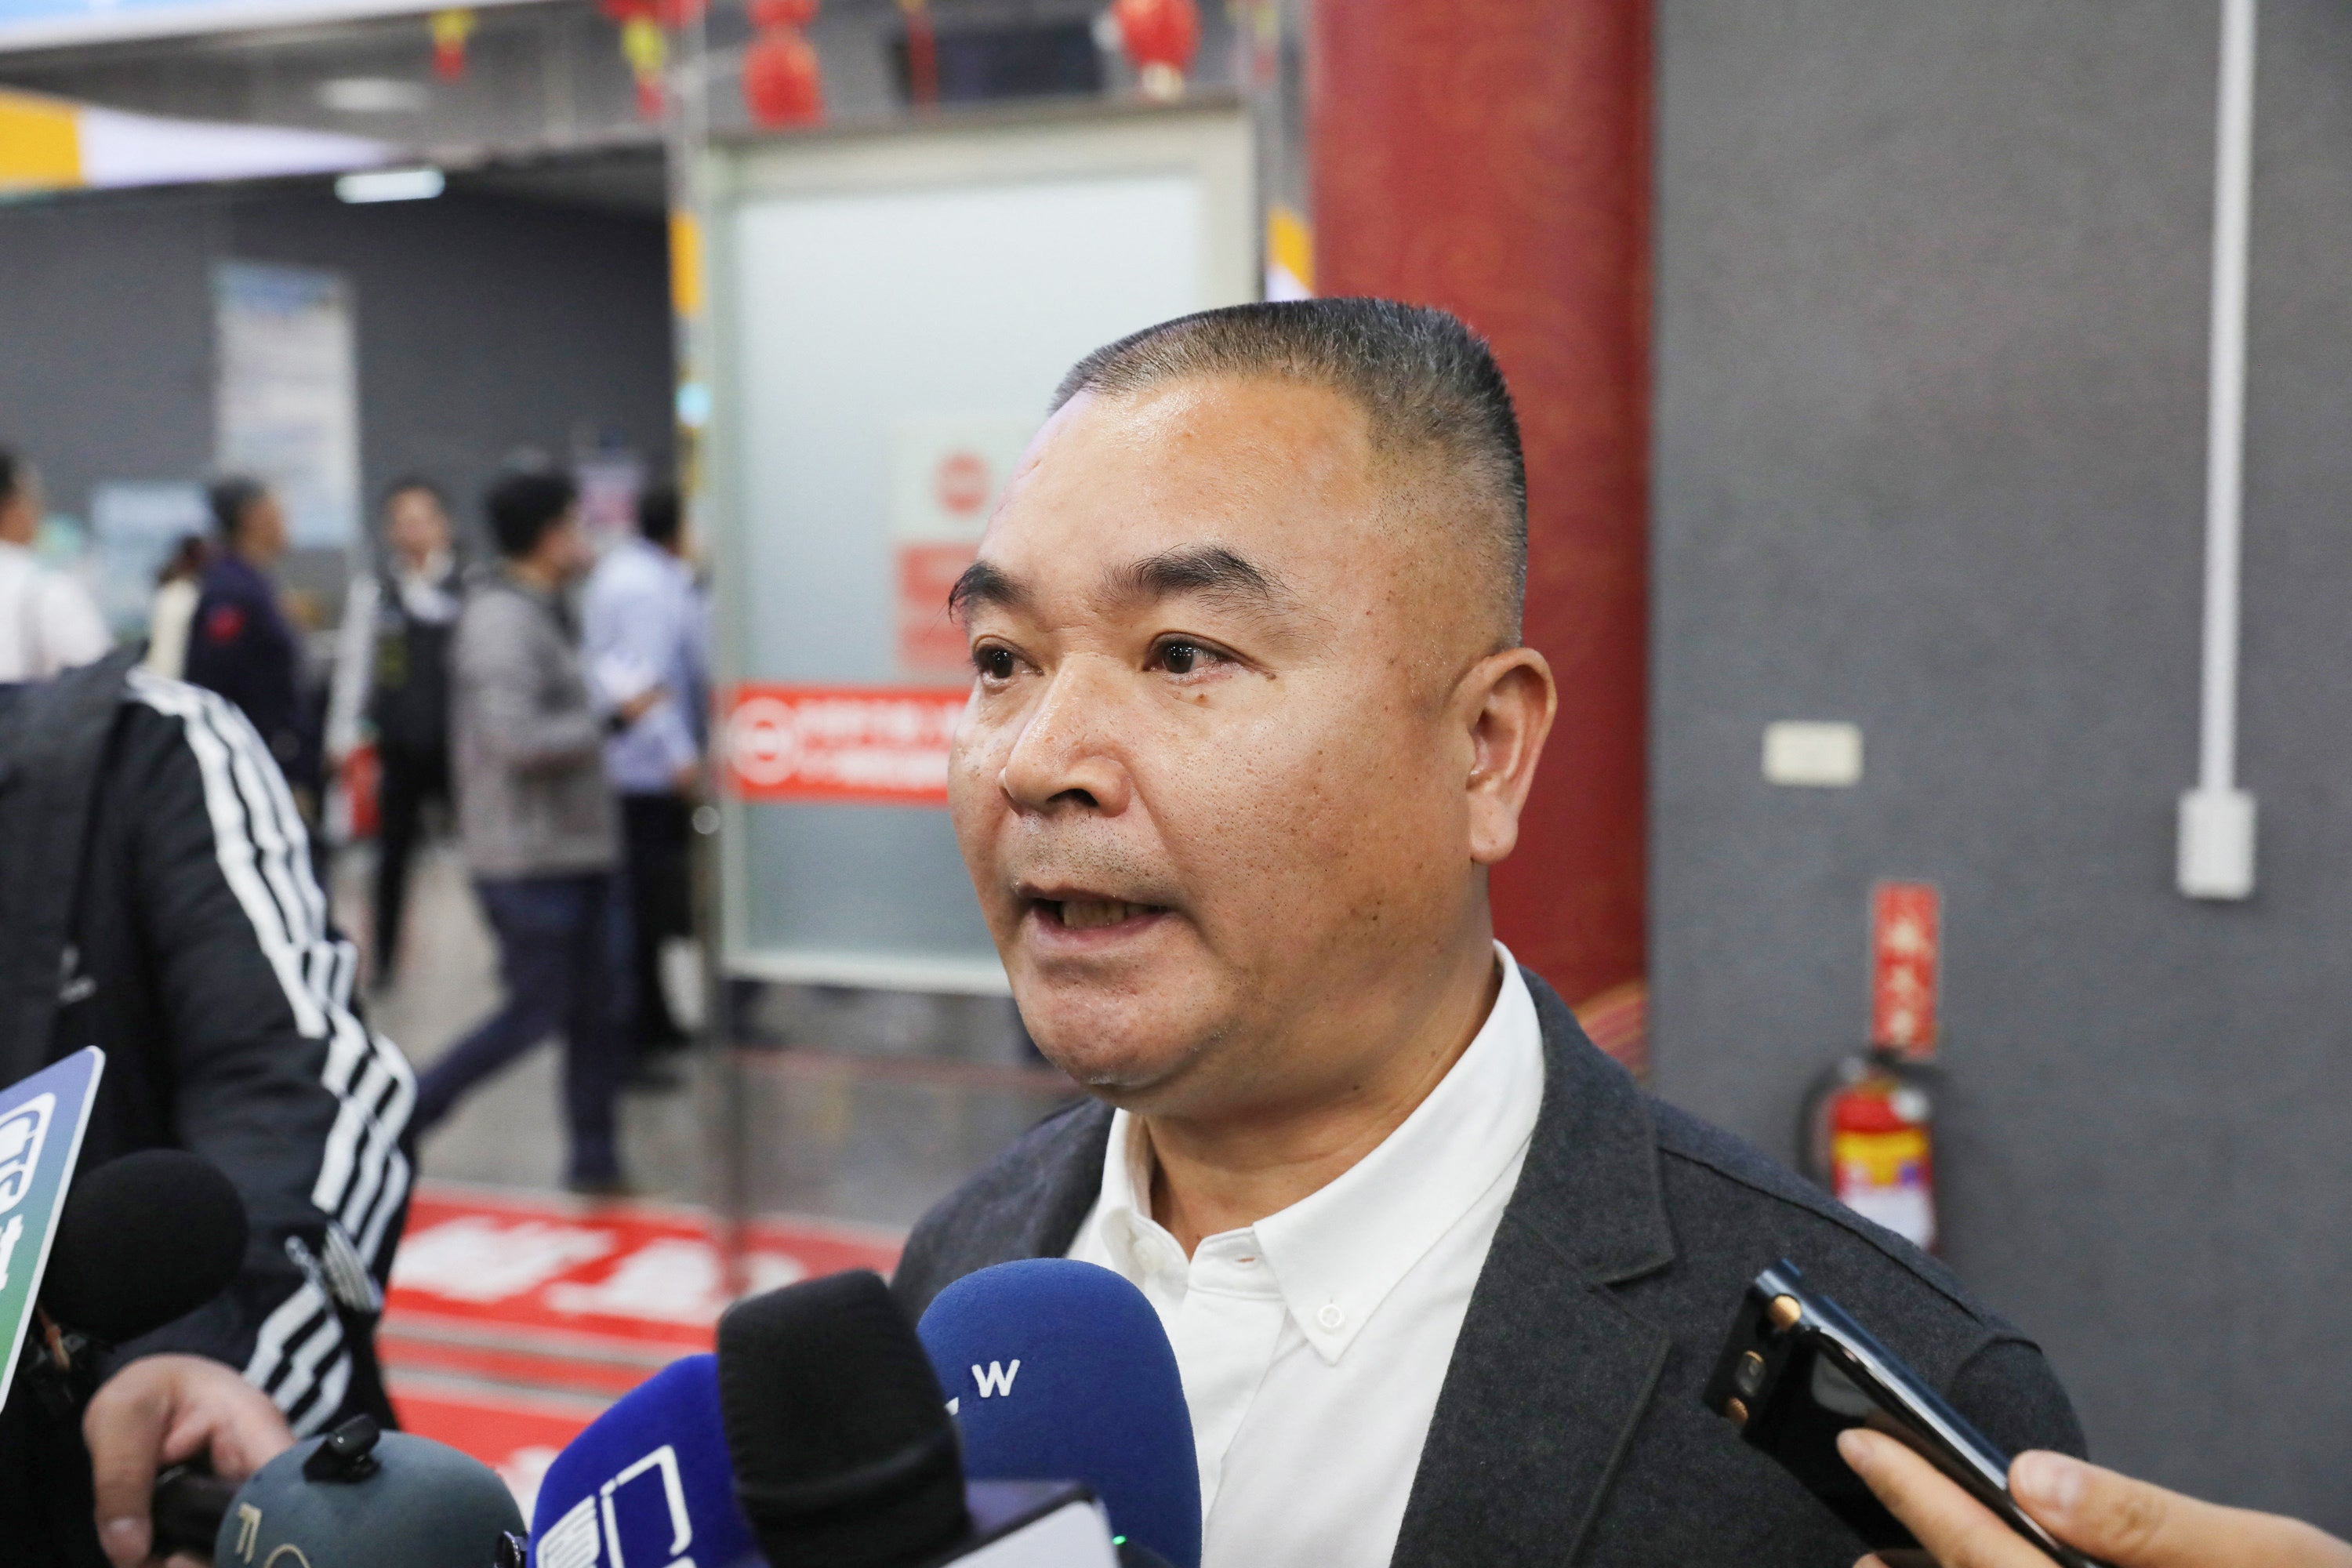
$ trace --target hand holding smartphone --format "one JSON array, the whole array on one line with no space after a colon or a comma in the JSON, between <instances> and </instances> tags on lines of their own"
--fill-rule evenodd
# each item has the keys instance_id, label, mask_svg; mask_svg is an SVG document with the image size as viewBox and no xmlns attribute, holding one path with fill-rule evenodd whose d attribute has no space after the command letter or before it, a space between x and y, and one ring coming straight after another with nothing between
<instances>
[{"instance_id":1,"label":"hand holding smartphone","mask_svg":"<svg viewBox=\"0 0 2352 1568\"><path fill-rule=\"evenodd\" d=\"M1836 1436L1849 1426L1865 1426L1903 1441L2063 1568L2103 1567L2054 1538L2017 1505L2008 1489L2009 1457L1980 1434L1936 1391L1827 1297L1808 1290L1800 1271L1785 1259L1759 1273L1747 1289L1726 1345L1703 1395L1706 1404L1738 1425L1744 1440L1773 1457L1879 1552L1917 1548L1915 1538L1875 1498L1837 1452Z\"/></svg>"}]
</instances>

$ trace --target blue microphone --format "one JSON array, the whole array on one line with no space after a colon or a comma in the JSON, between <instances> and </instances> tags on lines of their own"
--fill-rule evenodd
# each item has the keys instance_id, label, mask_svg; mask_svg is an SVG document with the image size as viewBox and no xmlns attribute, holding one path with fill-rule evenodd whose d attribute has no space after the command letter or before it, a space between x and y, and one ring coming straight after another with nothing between
<instances>
[{"instance_id":1,"label":"blue microphone","mask_svg":"<svg viewBox=\"0 0 2352 1568\"><path fill-rule=\"evenodd\" d=\"M749 1524L738 1505L721 1412L716 1357L706 1352L679 1359L619 1400L572 1441L549 1467L539 1489L532 1524L532 1568L660 1568L689 1559L698 1568L733 1568L760 1561Z\"/></svg>"},{"instance_id":2,"label":"blue microphone","mask_svg":"<svg viewBox=\"0 0 2352 1568\"><path fill-rule=\"evenodd\" d=\"M1196 1451L1175 1357L1156 1313L1139 1289L1111 1270L1067 1259L1045 1258L1006 1262L966 1276L940 1293L921 1320L918 1331L960 1426L965 1475L974 1480L1067 1479L1085 1482L1105 1504L1114 1532L1153 1552L1175 1568L1199 1568L1202 1525Z\"/></svg>"}]
</instances>

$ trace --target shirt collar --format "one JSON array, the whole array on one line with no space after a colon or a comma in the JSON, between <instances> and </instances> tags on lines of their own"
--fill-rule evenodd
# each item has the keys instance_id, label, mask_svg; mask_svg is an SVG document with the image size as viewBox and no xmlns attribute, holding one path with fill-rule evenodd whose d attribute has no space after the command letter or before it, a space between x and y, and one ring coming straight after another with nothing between
<instances>
[{"instance_id":1,"label":"shirt collar","mask_svg":"<svg viewBox=\"0 0 2352 1568\"><path fill-rule=\"evenodd\" d=\"M1511 953L1496 943L1503 981L1487 1018L1465 1052L1428 1097L1370 1154L1325 1187L1250 1227L1292 1318L1326 1363L1336 1363L1404 1276L1521 1159L1533 1131L1543 1091L1542 1037L1532 997ZM1133 1137L1130 1113L1118 1110L1110 1128L1099 1204L1105 1238L1138 1275L1150 1274L1155 1262L1181 1268L1181 1248L1150 1215L1150 1157L1144 1141Z\"/></svg>"}]
</instances>

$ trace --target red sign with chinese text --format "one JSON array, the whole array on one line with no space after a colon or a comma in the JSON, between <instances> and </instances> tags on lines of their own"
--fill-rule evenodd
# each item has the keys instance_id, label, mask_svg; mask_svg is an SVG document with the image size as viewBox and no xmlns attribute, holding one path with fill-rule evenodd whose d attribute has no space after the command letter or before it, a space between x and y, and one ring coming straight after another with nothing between
<instances>
[{"instance_id":1,"label":"red sign with chinese text","mask_svg":"<svg viewBox=\"0 0 2352 1568\"><path fill-rule=\"evenodd\" d=\"M903 672L917 675L971 675L971 654L963 630L948 613L949 595L961 575L974 561L977 546L967 542L902 542L895 548L898 659Z\"/></svg>"},{"instance_id":2,"label":"red sign with chinese text","mask_svg":"<svg viewBox=\"0 0 2352 1568\"><path fill-rule=\"evenodd\" d=\"M1936 1053L1940 961L1940 893L1934 883L1887 880L1877 883L1873 891L1872 944L1873 964L1871 1044L1891 1049L1912 1061L1930 1061Z\"/></svg>"},{"instance_id":3,"label":"red sign with chinese text","mask_svg":"<svg viewBox=\"0 0 2352 1568\"><path fill-rule=\"evenodd\" d=\"M727 782L739 797L757 801L844 802L932 806L946 805L950 742L967 696L961 690L746 685L733 690L721 730Z\"/></svg>"}]
</instances>

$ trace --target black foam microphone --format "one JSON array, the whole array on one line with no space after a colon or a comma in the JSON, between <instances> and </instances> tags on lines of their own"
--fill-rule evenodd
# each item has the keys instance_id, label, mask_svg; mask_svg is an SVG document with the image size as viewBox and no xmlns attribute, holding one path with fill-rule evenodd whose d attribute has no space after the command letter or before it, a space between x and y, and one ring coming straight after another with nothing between
<instances>
[{"instance_id":1,"label":"black foam microphone","mask_svg":"<svg viewBox=\"0 0 2352 1568\"><path fill-rule=\"evenodd\" d=\"M61 1328L115 1345L152 1331L199 1307L228 1287L242 1268L249 1231L243 1201L226 1176L211 1163L184 1151L156 1148L122 1156L81 1173L66 1200L41 1287L40 1305Z\"/></svg>"},{"instance_id":2,"label":"black foam microphone","mask_svg":"<svg viewBox=\"0 0 2352 1568\"><path fill-rule=\"evenodd\" d=\"M830 1568L895 1568L932 1560L950 1551L971 1529L954 1432L923 1346L879 1277L867 1270L816 1279L739 1302L723 1316L718 1329L718 1365L721 1414L739 1499L764 1554L772 1563L825 1563Z\"/></svg>"}]
</instances>

